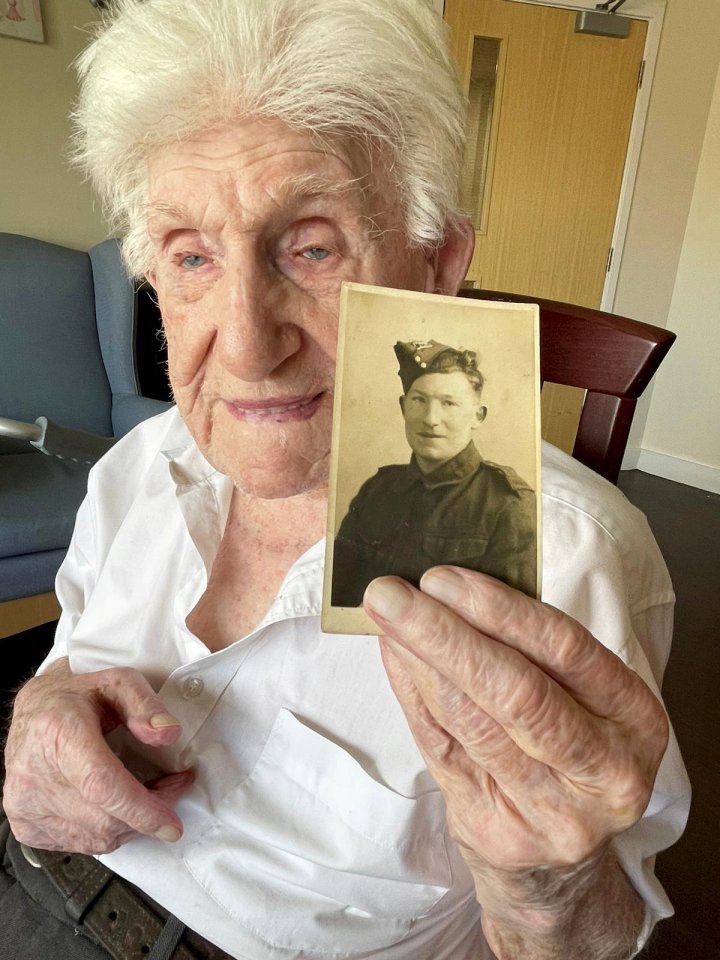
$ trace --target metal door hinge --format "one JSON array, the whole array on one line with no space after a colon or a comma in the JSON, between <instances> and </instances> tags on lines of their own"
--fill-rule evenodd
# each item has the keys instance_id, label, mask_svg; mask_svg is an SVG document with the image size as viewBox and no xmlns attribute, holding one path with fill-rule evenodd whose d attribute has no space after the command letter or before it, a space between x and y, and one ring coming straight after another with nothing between
<instances>
[{"instance_id":1,"label":"metal door hinge","mask_svg":"<svg viewBox=\"0 0 720 960\"><path fill-rule=\"evenodd\" d=\"M611 268L614 252L614 247L611 247L609 251L606 268L606 273L609 273Z\"/></svg>"}]
</instances>

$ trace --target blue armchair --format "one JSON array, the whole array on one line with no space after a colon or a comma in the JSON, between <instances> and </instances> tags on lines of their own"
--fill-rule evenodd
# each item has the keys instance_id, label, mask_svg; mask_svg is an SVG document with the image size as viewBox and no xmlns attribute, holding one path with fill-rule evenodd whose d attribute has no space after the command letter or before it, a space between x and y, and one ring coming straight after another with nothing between
<instances>
[{"instance_id":1,"label":"blue armchair","mask_svg":"<svg viewBox=\"0 0 720 960\"><path fill-rule=\"evenodd\" d=\"M23 236L0 234L0 417L22 422L46 418L78 433L81 442L89 434L102 438L119 438L142 420L168 408L169 403L139 395L136 356L136 292L120 260L118 244L110 239L85 253ZM27 442L0 435L0 602L43 594L53 589L55 574L67 550L77 509L85 492L91 456L75 458L47 455Z\"/></svg>"}]
</instances>

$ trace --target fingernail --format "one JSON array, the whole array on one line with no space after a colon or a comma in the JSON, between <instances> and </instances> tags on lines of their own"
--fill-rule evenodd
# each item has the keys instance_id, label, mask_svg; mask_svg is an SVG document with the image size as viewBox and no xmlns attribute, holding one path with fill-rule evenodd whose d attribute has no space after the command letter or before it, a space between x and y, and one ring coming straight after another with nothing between
<instances>
[{"instance_id":1,"label":"fingernail","mask_svg":"<svg viewBox=\"0 0 720 960\"><path fill-rule=\"evenodd\" d=\"M194 774L192 770L184 770L168 775L162 779L165 786L175 786L186 782L194 778Z\"/></svg>"},{"instance_id":2,"label":"fingernail","mask_svg":"<svg viewBox=\"0 0 720 960\"><path fill-rule=\"evenodd\" d=\"M370 607L384 619L388 621L394 621L400 619L406 615L413 603L413 597L409 587L397 579L381 578L371 582L365 591L365 599Z\"/></svg>"},{"instance_id":3,"label":"fingernail","mask_svg":"<svg viewBox=\"0 0 720 960\"><path fill-rule=\"evenodd\" d=\"M463 578L453 570L446 568L433 569L425 574L420 582L421 590L431 597L445 603L451 604L459 600L465 586Z\"/></svg>"},{"instance_id":4,"label":"fingernail","mask_svg":"<svg viewBox=\"0 0 720 960\"><path fill-rule=\"evenodd\" d=\"M155 838L168 843L175 843L180 839L181 833L176 827L169 825L165 825L154 833Z\"/></svg>"},{"instance_id":5,"label":"fingernail","mask_svg":"<svg viewBox=\"0 0 720 960\"><path fill-rule=\"evenodd\" d=\"M175 717L168 713L160 713L150 717L150 724L154 729L162 728L173 725L180 725L180 722Z\"/></svg>"}]
</instances>

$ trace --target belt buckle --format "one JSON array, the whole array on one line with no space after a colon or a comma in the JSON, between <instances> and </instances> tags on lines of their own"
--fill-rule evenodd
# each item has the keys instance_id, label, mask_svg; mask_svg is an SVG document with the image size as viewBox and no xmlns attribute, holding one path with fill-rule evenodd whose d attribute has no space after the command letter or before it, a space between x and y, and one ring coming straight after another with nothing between
<instances>
[{"instance_id":1,"label":"belt buckle","mask_svg":"<svg viewBox=\"0 0 720 960\"><path fill-rule=\"evenodd\" d=\"M41 869L42 865L37 856L34 850L23 843L19 844L22 853L28 863L35 868Z\"/></svg>"}]
</instances>

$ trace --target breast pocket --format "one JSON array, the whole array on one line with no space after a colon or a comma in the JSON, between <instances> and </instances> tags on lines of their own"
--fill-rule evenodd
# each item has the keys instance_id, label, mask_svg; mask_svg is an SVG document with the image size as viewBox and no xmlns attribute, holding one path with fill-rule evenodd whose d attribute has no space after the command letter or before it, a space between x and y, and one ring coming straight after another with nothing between
<instances>
[{"instance_id":1,"label":"breast pocket","mask_svg":"<svg viewBox=\"0 0 720 960\"><path fill-rule=\"evenodd\" d=\"M442 535L429 533L423 537L423 550L431 559L434 564L446 564L467 565L469 561L478 559L484 555L489 542L487 537L476 536L470 537L462 534L454 536L443 533Z\"/></svg>"},{"instance_id":2,"label":"breast pocket","mask_svg":"<svg viewBox=\"0 0 720 960\"><path fill-rule=\"evenodd\" d=\"M306 956L339 956L383 948L403 938L415 918L426 915L450 887L450 867L447 853L444 804L438 790L413 798L403 797L371 778L349 753L300 722L289 710L280 710L265 747L250 776L227 795L215 810L216 821L185 854L185 863L198 882L226 912L268 944Z\"/></svg>"}]
</instances>

